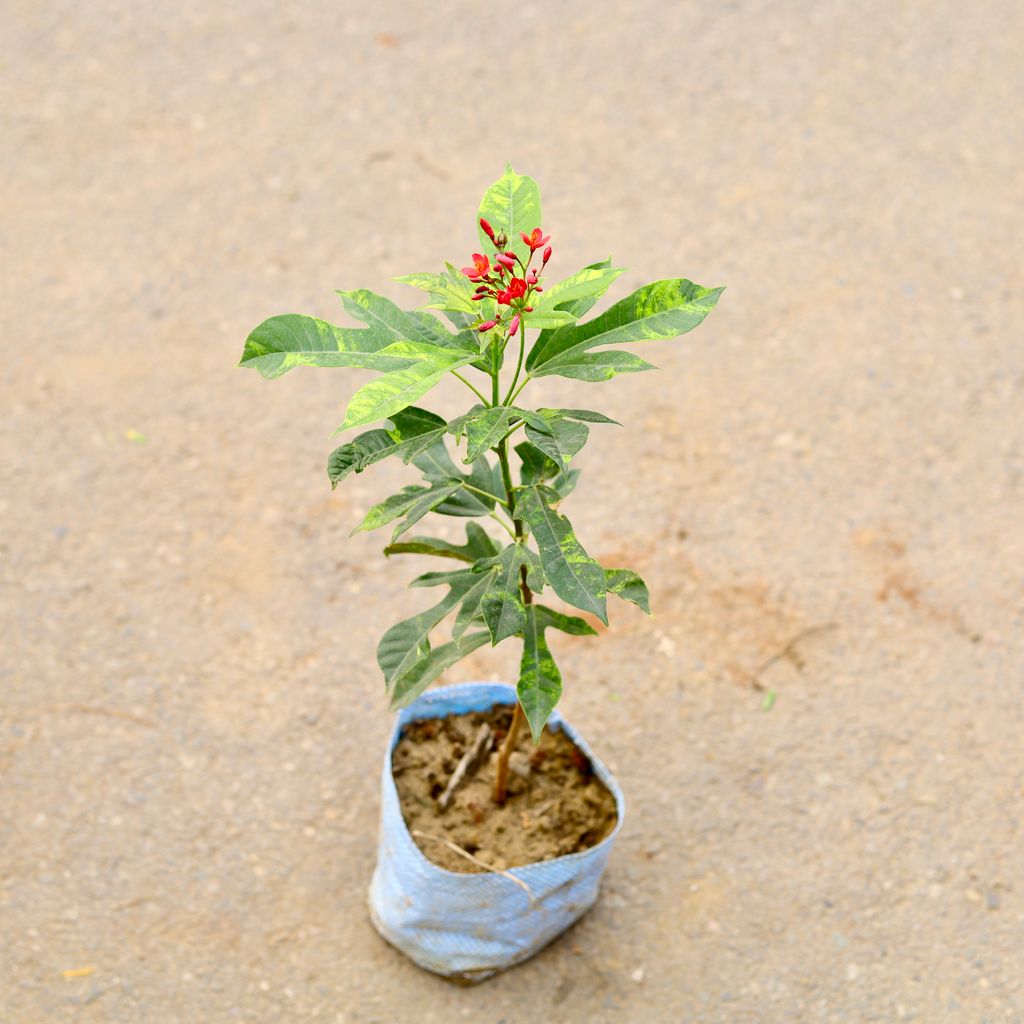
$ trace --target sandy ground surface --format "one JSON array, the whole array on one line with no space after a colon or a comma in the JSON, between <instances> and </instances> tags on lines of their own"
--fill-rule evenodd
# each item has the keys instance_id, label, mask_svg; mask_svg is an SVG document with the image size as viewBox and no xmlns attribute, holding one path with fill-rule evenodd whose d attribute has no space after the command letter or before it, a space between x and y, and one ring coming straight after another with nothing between
<instances>
[{"instance_id":1,"label":"sandy ground surface","mask_svg":"<svg viewBox=\"0 0 1024 1024\"><path fill-rule=\"evenodd\" d=\"M7 1022L565 1022L1024 1021L1022 562L1024 558L1024 300L1022 296L1022 7L1012 3L598 3L495 5L194 3L137 5L3 2L0 452L0 1019ZM567 713L619 775L631 808L598 908L530 964L470 991L421 973L375 936L363 907L375 853L378 764L389 723L373 653L380 632L423 598L401 588L417 566L382 560L378 534L346 537L366 507L408 476L401 466L379 467L331 494L322 467L356 373L301 370L273 384L233 367L248 329L273 312L302 311L338 319L334 287L404 291L389 278L470 252L475 203L508 158L540 180L562 271L610 254L632 269L617 292L675 273L729 288L716 313L690 337L643 350L665 370L598 386L549 379L534 386L536 403L598 406L627 425L594 438L573 515L590 551L647 575L658 613L653 623L623 604L600 641L558 642ZM448 678L509 677L515 654L483 651Z\"/></svg>"}]
</instances>

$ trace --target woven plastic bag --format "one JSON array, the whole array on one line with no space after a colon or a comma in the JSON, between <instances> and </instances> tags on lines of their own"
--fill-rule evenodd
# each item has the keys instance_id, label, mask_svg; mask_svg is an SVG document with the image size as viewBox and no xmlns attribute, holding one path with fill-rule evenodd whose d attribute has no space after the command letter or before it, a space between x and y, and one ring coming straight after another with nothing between
<instances>
[{"instance_id":1,"label":"woven plastic bag","mask_svg":"<svg viewBox=\"0 0 1024 1024\"><path fill-rule=\"evenodd\" d=\"M600 880L624 815L624 798L616 781L572 728L554 711L548 726L563 730L589 759L597 776L615 797L618 820L614 830L598 845L581 852L496 873L455 873L429 862L417 846L404 823L390 763L403 726L412 721L487 710L497 705L513 705L517 697L513 686L495 683L465 683L429 691L399 713L385 754L382 778L382 808L378 860L369 891L370 916L380 935L423 968L456 980L475 983L531 957L583 915L597 900Z\"/></svg>"}]
</instances>

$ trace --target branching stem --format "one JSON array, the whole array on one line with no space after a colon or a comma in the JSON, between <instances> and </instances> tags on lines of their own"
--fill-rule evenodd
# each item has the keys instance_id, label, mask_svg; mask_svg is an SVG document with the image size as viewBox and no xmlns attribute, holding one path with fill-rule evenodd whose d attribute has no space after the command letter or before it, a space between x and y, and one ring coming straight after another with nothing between
<instances>
[{"instance_id":1,"label":"branching stem","mask_svg":"<svg viewBox=\"0 0 1024 1024\"><path fill-rule=\"evenodd\" d=\"M479 390L467 379L458 372L453 370L452 374L474 392L485 406L490 406L491 404Z\"/></svg>"},{"instance_id":2,"label":"branching stem","mask_svg":"<svg viewBox=\"0 0 1024 1024\"><path fill-rule=\"evenodd\" d=\"M494 802L500 806L504 804L507 798L509 759L516 746L525 718L521 704L517 700L509 731L499 750L496 767L493 795ZM508 434L498 444L495 449L497 453L507 497L508 505L512 513L515 537L518 544L525 540L525 527L523 521L515 515L514 486L509 463L508 448ZM527 583L527 569L525 564L520 567L520 590L523 602L527 606L532 603L532 592ZM521 337L522 351L525 347L525 330ZM497 373L494 381L497 386Z\"/></svg>"}]
</instances>

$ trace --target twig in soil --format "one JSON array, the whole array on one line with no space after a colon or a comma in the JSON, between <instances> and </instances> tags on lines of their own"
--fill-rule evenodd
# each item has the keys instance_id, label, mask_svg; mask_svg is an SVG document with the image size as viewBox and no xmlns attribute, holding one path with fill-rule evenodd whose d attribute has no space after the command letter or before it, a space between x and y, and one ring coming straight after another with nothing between
<instances>
[{"instance_id":1,"label":"twig in soil","mask_svg":"<svg viewBox=\"0 0 1024 1024\"><path fill-rule=\"evenodd\" d=\"M438 802L441 811L448 809L455 791L468 775L475 771L480 767L485 755L490 749L490 745L493 734L489 725L485 722L480 727L471 747L463 754Z\"/></svg>"},{"instance_id":2,"label":"twig in soil","mask_svg":"<svg viewBox=\"0 0 1024 1024\"><path fill-rule=\"evenodd\" d=\"M48 705L37 710L56 712L75 712L113 718L131 722L149 728L156 728L158 724L150 719L127 712L98 706L78 703L64 703Z\"/></svg>"},{"instance_id":3,"label":"twig in soil","mask_svg":"<svg viewBox=\"0 0 1024 1024\"><path fill-rule=\"evenodd\" d=\"M830 631L838 628L838 624L834 622L829 622L805 629L794 635L783 647L757 667L756 673L760 674L782 659L794 657L796 645L811 636ZM801 668L801 664L797 663L797 669Z\"/></svg>"},{"instance_id":4,"label":"twig in soil","mask_svg":"<svg viewBox=\"0 0 1024 1024\"><path fill-rule=\"evenodd\" d=\"M415 837L442 843L455 853L467 859L487 872L497 874L509 879L523 889L527 894L531 902L535 902L536 898L527 884L522 880L507 871L495 868L478 859L467 851L448 839L430 834L414 829L410 833Z\"/></svg>"},{"instance_id":5,"label":"twig in soil","mask_svg":"<svg viewBox=\"0 0 1024 1024\"><path fill-rule=\"evenodd\" d=\"M538 821L550 810L558 803L558 798L555 798L544 805L536 811L533 817L534 824Z\"/></svg>"}]
</instances>

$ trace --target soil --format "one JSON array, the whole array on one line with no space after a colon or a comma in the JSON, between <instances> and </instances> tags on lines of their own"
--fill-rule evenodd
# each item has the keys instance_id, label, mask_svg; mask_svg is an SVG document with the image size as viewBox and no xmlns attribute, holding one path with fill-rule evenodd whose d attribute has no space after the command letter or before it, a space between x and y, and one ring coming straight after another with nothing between
<instances>
[{"instance_id":1,"label":"soil","mask_svg":"<svg viewBox=\"0 0 1024 1024\"><path fill-rule=\"evenodd\" d=\"M524 730L510 759L508 798L500 808L492 799L498 745L507 733L512 717L511 708L500 708L415 722L405 728L392 757L393 770L404 819L417 844L429 860L450 871L470 873L520 866L584 850L598 844L615 828L617 817L614 796L593 772L590 761L563 731L546 728L537 746ZM460 785L446 811L439 808L438 801L462 756L485 721L495 734L494 749L480 768ZM470 854L479 864L445 844L444 839Z\"/></svg>"}]
</instances>

